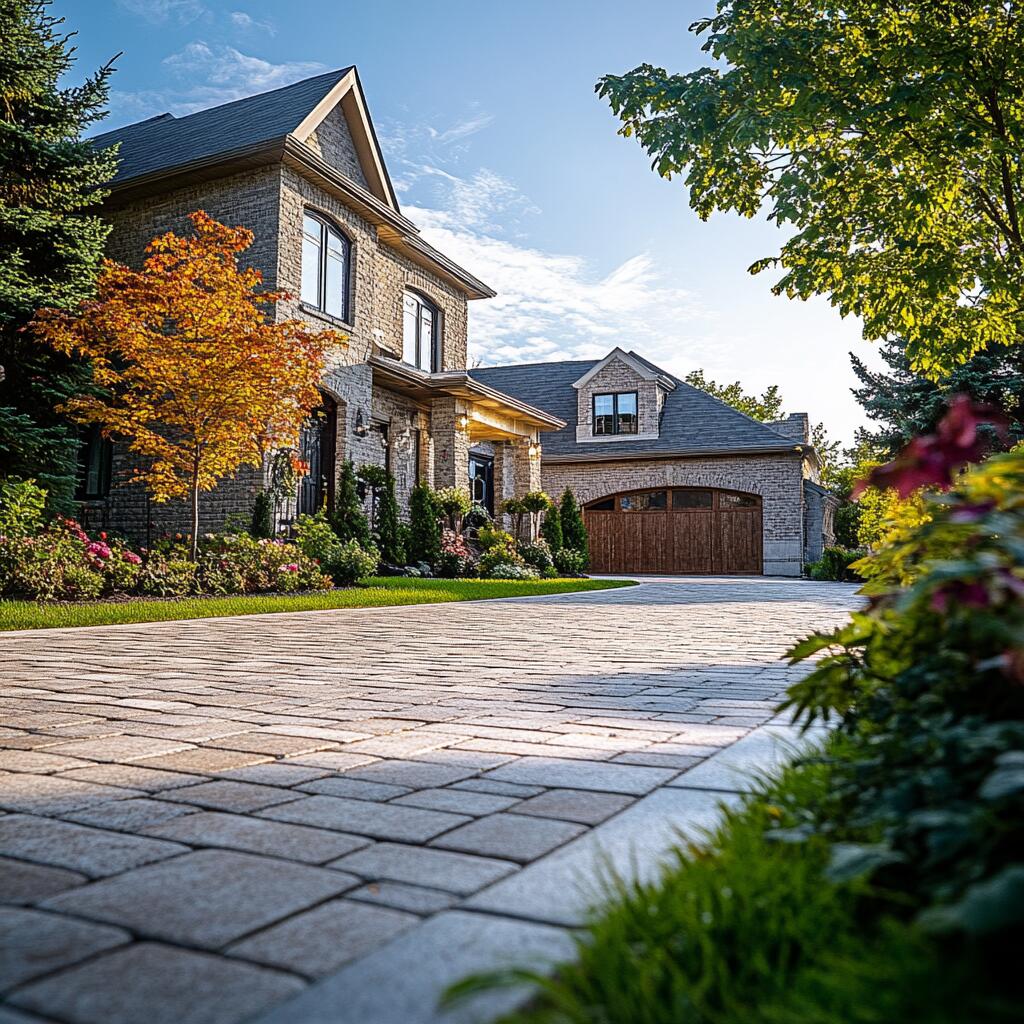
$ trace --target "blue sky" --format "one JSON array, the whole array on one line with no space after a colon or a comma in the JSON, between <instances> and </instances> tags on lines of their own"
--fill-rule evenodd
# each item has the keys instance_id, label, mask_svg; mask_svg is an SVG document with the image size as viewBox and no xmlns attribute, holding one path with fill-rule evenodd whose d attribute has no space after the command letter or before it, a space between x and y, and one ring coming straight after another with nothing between
<instances>
[{"instance_id":1,"label":"blue sky","mask_svg":"<svg viewBox=\"0 0 1024 1024\"><path fill-rule=\"evenodd\" d=\"M777 251L779 232L765 221L719 215L704 224L690 212L683 185L658 179L638 145L616 135L617 122L592 88L603 73L621 73L645 61L683 72L707 62L687 25L713 9L713 0L517 0L513 3L458 0L111 0L56 0L53 7L75 30L82 74L120 51L106 129L168 110L180 114L280 86L324 70L356 63L404 212L420 225L427 238L499 291L499 299L471 303L471 358L481 363L595 357L616 345L633 348L679 375L700 366L719 381L741 380L750 390L780 384L788 411L806 411L846 443L864 420L848 389L855 383L847 353L852 350L876 362L855 321L844 321L823 301L800 303L770 295L771 273L752 277L745 270L754 260Z\"/></svg>"}]
</instances>

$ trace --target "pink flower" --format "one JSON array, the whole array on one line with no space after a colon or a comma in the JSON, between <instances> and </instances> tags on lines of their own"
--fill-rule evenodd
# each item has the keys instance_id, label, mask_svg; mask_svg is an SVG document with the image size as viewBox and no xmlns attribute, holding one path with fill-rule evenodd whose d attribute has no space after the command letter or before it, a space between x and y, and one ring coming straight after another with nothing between
<instances>
[{"instance_id":1,"label":"pink flower","mask_svg":"<svg viewBox=\"0 0 1024 1024\"><path fill-rule=\"evenodd\" d=\"M109 558L112 552L108 545L100 541L93 541L86 548L86 555L104 560Z\"/></svg>"},{"instance_id":2,"label":"pink flower","mask_svg":"<svg viewBox=\"0 0 1024 1024\"><path fill-rule=\"evenodd\" d=\"M133 552L129 551L125 551L122 556L124 560L134 565L138 565L142 563L142 558Z\"/></svg>"},{"instance_id":3,"label":"pink flower","mask_svg":"<svg viewBox=\"0 0 1024 1024\"><path fill-rule=\"evenodd\" d=\"M946 489L951 485L955 474L966 464L981 459L988 447L987 439L977 431L980 425L987 424L993 427L1000 438L1007 437L1007 420L996 410L988 406L976 405L967 395L958 395L950 399L948 412L938 424L934 434L915 438L892 461L873 470L866 479L858 482L851 495L857 499L869 485L883 489L894 488L903 499L925 485Z\"/></svg>"}]
</instances>

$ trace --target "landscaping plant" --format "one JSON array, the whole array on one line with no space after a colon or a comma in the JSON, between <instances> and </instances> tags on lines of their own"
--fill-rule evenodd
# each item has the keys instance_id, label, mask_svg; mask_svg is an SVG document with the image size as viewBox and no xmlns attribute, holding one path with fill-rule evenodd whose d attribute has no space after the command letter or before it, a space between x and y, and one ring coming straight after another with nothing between
<instances>
[{"instance_id":1,"label":"landscaping plant","mask_svg":"<svg viewBox=\"0 0 1024 1024\"><path fill-rule=\"evenodd\" d=\"M567 487L563 493L560 503L559 512L561 527L563 548L573 551L580 555L582 560L582 570L586 568L589 563L588 542L587 532L580 509L572 491Z\"/></svg>"},{"instance_id":2,"label":"landscaping plant","mask_svg":"<svg viewBox=\"0 0 1024 1024\"><path fill-rule=\"evenodd\" d=\"M395 489L395 481L392 474L386 473L383 485L379 490L379 494L376 521L376 537L383 562L389 565L400 566L405 564L406 556L404 545L405 536L402 527Z\"/></svg>"},{"instance_id":3,"label":"landscaping plant","mask_svg":"<svg viewBox=\"0 0 1024 1024\"><path fill-rule=\"evenodd\" d=\"M563 547L563 538L559 508L557 504L552 501L545 512L543 518L540 531L541 536L547 543L552 553L556 553Z\"/></svg>"},{"instance_id":4,"label":"landscaping plant","mask_svg":"<svg viewBox=\"0 0 1024 1024\"><path fill-rule=\"evenodd\" d=\"M348 586L365 577L372 576L377 570L379 559L377 550L371 545L364 547L354 539L342 540L335 531L325 510L320 509L316 514L300 516L295 527L298 547L308 558L313 559L337 586Z\"/></svg>"},{"instance_id":5,"label":"landscaping plant","mask_svg":"<svg viewBox=\"0 0 1024 1024\"><path fill-rule=\"evenodd\" d=\"M532 491L526 493L521 500L522 508L529 517L529 535L526 539L530 542L536 540L539 534L540 519L542 515L552 504L551 499L544 491Z\"/></svg>"},{"instance_id":6,"label":"landscaping plant","mask_svg":"<svg viewBox=\"0 0 1024 1024\"><path fill-rule=\"evenodd\" d=\"M465 518L472 508L472 503L470 495L467 489L462 487L449 487L438 489L435 493L435 501L448 529L456 533L462 534Z\"/></svg>"},{"instance_id":7,"label":"landscaping plant","mask_svg":"<svg viewBox=\"0 0 1024 1024\"><path fill-rule=\"evenodd\" d=\"M273 515L274 507L273 496L269 491L262 489L257 492L254 500L251 521L249 532L255 539L270 538L274 535Z\"/></svg>"},{"instance_id":8,"label":"landscaping plant","mask_svg":"<svg viewBox=\"0 0 1024 1024\"><path fill-rule=\"evenodd\" d=\"M426 482L420 482L412 490L409 503L410 517L410 529L408 555L411 561L424 563L433 566L437 563L441 553L441 537L440 512L432 489Z\"/></svg>"},{"instance_id":9,"label":"landscaping plant","mask_svg":"<svg viewBox=\"0 0 1024 1024\"><path fill-rule=\"evenodd\" d=\"M368 548L372 542L370 528L359 493L357 476L351 460L346 460L343 464L338 476L333 509L330 514L330 522L338 538L344 541L354 540L364 548Z\"/></svg>"}]
</instances>

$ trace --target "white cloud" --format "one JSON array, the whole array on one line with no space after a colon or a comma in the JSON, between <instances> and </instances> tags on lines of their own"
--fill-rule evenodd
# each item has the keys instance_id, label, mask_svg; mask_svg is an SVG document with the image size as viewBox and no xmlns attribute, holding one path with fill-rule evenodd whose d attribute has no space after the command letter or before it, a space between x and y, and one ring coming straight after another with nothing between
<instances>
[{"instance_id":1,"label":"white cloud","mask_svg":"<svg viewBox=\"0 0 1024 1024\"><path fill-rule=\"evenodd\" d=\"M289 62L275 63L246 54L231 46L209 44L203 41L193 41L180 51L165 58L163 64L179 87L160 91L145 91L130 93L115 91L111 93L112 124L123 123L165 111L181 115L287 85L326 70L324 65L314 62Z\"/></svg>"},{"instance_id":2,"label":"white cloud","mask_svg":"<svg viewBox=\"0 0 1024 1024\"><path fill-rule=\"evenodd\" d=\"M208 14L207 8L198 0L118 0L119 5L124 9L154 24L159 24L174 20L182 24L188 24Z\"/></svg>"},{"instance_id":3,"label":"white cloud","mask_svg":"<svg viewBox=\"0 0 1024 1024\"><path fill-rule=\"evenodd\" d=\"M245 11L232 11L229 16L231 23L237 28L243 31L257 31L264 32L272 36L276 34L276 29L273 23L269 20L261 21L255 19Z\"/></svg>"}]
</instances>

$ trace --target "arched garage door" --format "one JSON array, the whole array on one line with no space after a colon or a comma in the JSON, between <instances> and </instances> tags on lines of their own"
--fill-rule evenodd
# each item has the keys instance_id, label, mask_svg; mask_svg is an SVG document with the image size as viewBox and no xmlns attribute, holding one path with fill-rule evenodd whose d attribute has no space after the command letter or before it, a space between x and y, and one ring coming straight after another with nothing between
<instances>
[{"instance_id":1,"label":"arched garage door","mask_svg":"<svg viewBox=\"0 0 1024 1024\"><path fill-rule=\"evenodd\" d=\"M762 513L760 496L724 490L696 488L664 488L623 493L592 501L585 506L585 520L588 531L592 571L612 573L713 574L758 574L762 572Z\"/></svg>"}]
</instances>

